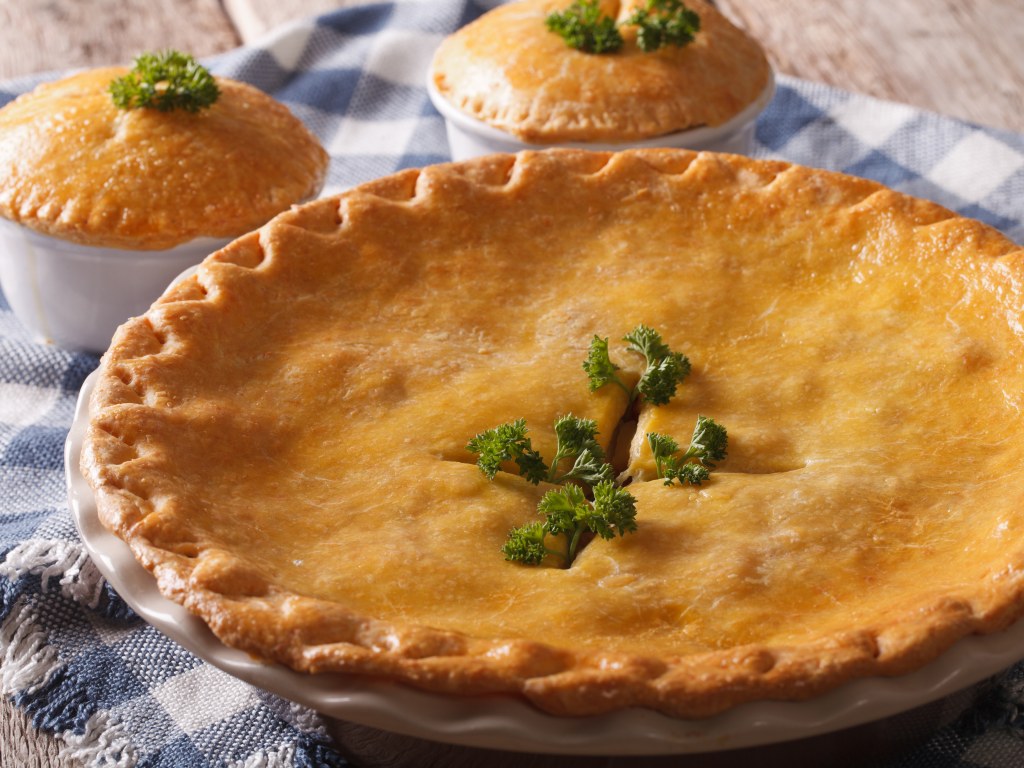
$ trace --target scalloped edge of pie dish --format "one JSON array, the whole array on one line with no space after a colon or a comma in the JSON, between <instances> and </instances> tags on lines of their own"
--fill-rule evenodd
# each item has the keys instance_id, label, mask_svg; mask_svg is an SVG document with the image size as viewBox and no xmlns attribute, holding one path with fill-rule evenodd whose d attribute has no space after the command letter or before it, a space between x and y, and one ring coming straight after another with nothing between
<instances>
[{"instance_id":1,"label":"scalloped edge of pie dish","mask_svg":"<svg viewBox=\"0 0 1024 768\"><path fill-rule=\"evenodd\" d=\"M598 755L648 755L693 754L769 745L825 734L887 718L952 695L1010 667L1024 656L1024 620L999 633L964 637L934 661L916 671L893 678L861 678L812 700L796 702L764 701L745 704L705 720L677 720L649 710L625 709L604 716L560 717L543 713L521 700L498 696L462 697L431 693L375 679L331 673L312 675L261 662L220 642L202 620L160 594L154 577L137 562L128 546L99 522L93 491L77 469L89 415L88 401L97 376L94 372L84 382L65 448L66 481L70 508L86 549L108 582L144 620L203 660L241 680L318 711L325 716L404 735L464 746L555 754Z\"/></svg>"}]
</instances>

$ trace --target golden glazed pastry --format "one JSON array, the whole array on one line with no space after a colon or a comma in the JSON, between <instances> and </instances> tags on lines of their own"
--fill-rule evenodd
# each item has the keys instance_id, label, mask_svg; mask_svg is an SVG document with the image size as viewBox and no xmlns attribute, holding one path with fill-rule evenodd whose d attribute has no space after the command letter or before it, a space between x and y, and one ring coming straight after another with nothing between
<instances>
[{"instance_id":1,"label":"golden glazed pastry","mask_svg":"<svg viewBox=\"0 0 1024 768\"><path fill-rule=\"evenodd\" d=\"M552 150L409 170L297 208L214 254L152 307L120 329L101 366L82 463L105 525L124 538L167 595L203 618L226 644L306 672L337 671L388 678L440 693L520 695L550 713L580 715L636 706L697 718L758 698L802 699L859 676L903 673L929 661L962 635L1004 629L1024 608L1023 252L991 228L869 181L777 162L668 150L605 154ZM611 385L591 394L581 365L593 335L612 336L612 357L634 378L641 370L614 342L641 321L655 328L694 368L669 405L639 409L640 428L688 440L698 413L712 416L730 430L729 455L702 487L667 487L655 477L647 443L637 437L627 459L639 530L622 538L590 541L569 569L505 562L500 550L509 529L534 519L544 487L505 472L488 482L463 446L481 430L523 416L542 455L553 455L552 421L566 412L595 419L607 448L626 409L624 392Z\"/></svg>"},{"instance_id":2,"label":"golden glazed pastry","mask_svg":"<svg viewBox=\"0 0 1024 768\"><path fill-rule=\"evenodd\" d=\"M123 68L95 69L39 86L0 109L0 215L47 235L82 244L137 250L164 250L199 237L232 238L253 230L293 204L316 196L324 183L328 157L313 135L281 104L250 85L217 77L221 95L212 106L197 113L116 108L108 90L111 81L129 72Z\"/></svg>"},{"instance_id":3,"label":"golden glazed pastry","mask_svg":"<svg viewBox=\"0 0 1024 768\"><path fill-rule=\"evenodd\" d=\"M635 26L621 27L625 47L613 54L590 54L569 47L561 37L545 28L545 17L570 5L569 0L524 0L496 8L448 37L437 50L430 75L439 92L454 106L492 126L530 143L621 142L651 138L696 127L721 125L755 101L770 83L771 69L760 45L703 0L686 3L700 15L700 29L694 41L684 47L666 46L647 54L637 47ZM605 14L624 21L641 2L604 2L599 3Z\"/></svg>"}]
</instances>

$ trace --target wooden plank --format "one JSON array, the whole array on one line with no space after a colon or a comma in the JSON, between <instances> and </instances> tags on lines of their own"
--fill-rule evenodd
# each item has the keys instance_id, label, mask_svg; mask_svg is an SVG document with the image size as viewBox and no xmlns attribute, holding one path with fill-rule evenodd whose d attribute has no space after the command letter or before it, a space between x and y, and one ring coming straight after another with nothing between
<instances>
[{"instance_id":1,"label":"wooden plank","mask_svg":"<svg viewBox=\"0 0 1024 768\"><path fill-rule=\"evenodd\" d=\"M1024 2L1013 0L837 0L810 3L805 0L718 0L718 6L734 21L763 43L778 71L884 99L892 100L992 127L1024 133Z\"/></svg>"},{"instance_id":2,"label":"wooden plank","mask_svg":"<svg viewBox=\"0 0 1024 768\"><path fill-rule=\"evenodd\" d=\"M173 48L203 57L238 46L240 40L230 20L223 11L218 0L91 0L85 3L74 0L0 0L0 79L53 70L127 63L137 54L146 50Z\"/></svg>"},{"instance_id":3,"label":"wooden plank","mask_svg":"<svg viewBox=\"0 0 1024 768\"><path fill-rule=\"evenodd\" d=\"M21 768L76 768L77 762L60 754L61 744L58 740L33 728L27 716L15 707L6 697L0 696L0 766L17 766Z\"/></svg>"}]
</instances>

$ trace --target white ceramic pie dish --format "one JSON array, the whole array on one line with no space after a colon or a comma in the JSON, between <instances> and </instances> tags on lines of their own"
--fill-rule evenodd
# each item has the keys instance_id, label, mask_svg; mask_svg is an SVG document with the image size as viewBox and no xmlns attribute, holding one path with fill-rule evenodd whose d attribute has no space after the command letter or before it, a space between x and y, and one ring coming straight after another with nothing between
<instances>
[{"instance_id":1,"label":"white ceramic pie dish","mask_svg":"<svg viewBox=\"0 0 1024 768\"><path fill-rule=\"evenodd\" d=\"M727 122L715 127L704 126L641 140L618 143L584 143L534 144L525 142L459 110L439 92L430 76L427 80L427 89L431 102L445 120L447 138L453 160L457 161L495 153L512 153L529 149L541 149L553 146L601 151L617 151L628 148L681 148L749 155L753 147L756 120L772 100L775 93L774 74L770 71L767 85L755 100Z\"/></svg>"},{"instance_id":2,"label":"white ceramic pie dish","mask_svg":"<svg viewBox=\"0 0 1024 768\"><path fill-rule=\"evenodd\" d=\"M748 704L707 720L681 721L646 710L626 710L599 717L561 718L547 715L518 700L505 697L462 698L422 692L386 682L332 674L309 675L253 660L249 655L221 644L203 622L160 594L151 575L136 562L126 544L105 529L99 521L92 490L77 469L88 419L88 400L94 384L95 373L84 382L65 450L65 463L70 506L87 550L104 576L138 614L177 643L213 665L249 683L316 710L332 718L411 737L471 747L551 754L639 756L706 753L771 745L830 734L908 712L953 695L1013 665L1024 656L1024 620L1003 633L964 638L932 664L899 678L871 678L856 680L828 694L805 702L760 702Z\"/></svg>"},{"instance_id":3,"label":"white ceramic pie dish","mask_svg":"<svg viewBox=\"0 0 1024 768\"><path fill-rule=\"evenodd\" d=\"M16 317L40 341L55 344L65 349L99 354L106 350L116 328L128 318L144 313L177 274L228 243L228 239L199 238L171 249L154 251L128 250L82 245L42 234L0 217L0 285Z\"/></svg>"}]
</instances>

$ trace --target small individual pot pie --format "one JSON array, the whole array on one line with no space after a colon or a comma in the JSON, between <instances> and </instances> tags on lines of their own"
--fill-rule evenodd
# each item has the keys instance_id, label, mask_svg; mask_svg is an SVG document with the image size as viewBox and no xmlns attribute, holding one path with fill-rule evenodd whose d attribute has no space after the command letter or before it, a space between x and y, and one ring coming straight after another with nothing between
<instances>
[{"instance_id":1,"label":"small individual pot pie","mask_svg":"<svg viewBox=\"0 0 1024 768\"><path fill-rule=\"evenodd\" d=\"M197 614L226 645L310 674L329 671L388 679L442 694L517 696L555 715L585 715L641 706L680 718L705 717L756 699L806 700L860 676L901 674L924 665L966 634L1002 631L1024 610L1024 340L1024 252L992 228L866 180L778 162L670 149L605 154L553 149L406 171L291 210L214 254L118 333L100 368L80 467L95 491L100 518L154 575L163 593ZM533 520L550 484L532 484L508 463L489 480L466 445L487 429L525 418L533 448L548 458L555 452L554 421L568 412L593 421L604 453L619 457L620 481L635 499L636 531L584 543L571 566L509 562L501 553L509 531ZM625 386L591 388L582 365L596 337L610 339L618 375L631 383L644 373L642 362L618 351L620 338L642 322L689 359L690 373L667 404L628 400ZM657 474L648 432L686 440L700 414L728 427L728 453L701 485L667 484Z\"/></svg>"},{"instance_id":2,"label":"small individual pot pie","mask_svg":"<svg viewBox=\"0 0 1024 768\"><path fill-rule=\"evenodd\" d=\"M434 56L429 84L441 112L462 127L471 120L512 137L522 143L547 146L574 143L626 144L678 136L672 141L728 141L733 132L685 135L692 130L725 127L743 113L742 127L752 126L754 118L770 99L773 80L770 66L760 45L704 0L687 1L686 8L698 16L697 31L691 42L681 45L666 44L648 53L638 45L638 27L628 22L635 12L648 6L646 0L596 3L595 11L616 22L623 45L613 52L597 53L576 49L545 23L554 14L572 11L569 0L524 0L497 7L445 39Z\"/></svg>"},{"instance_id":3,"label":"small individual pot pie","mask_svg":"<svg viewBox=\"0 0 1024 768\"><path fill-rule=\"evenodd\" d=\"M314 136L286 107L252 86L216 77L219 96L209 107L194 112L186 109L120 108L113 101L110 84L130 73L126 67L88 70L41 86L0 108L0 238L7 256L0 260L0 280L16 314L36 335L71 348L102 351L118 324L131 314L142 313L178 273L236 237L254 229L293 204L314 198L322 188L329 158Z\"/></svg>"},{"instance_id":4,"label":"small individual pot pie","mask_svg":"<svg viewBox=\"0 0 1024 768\"><path fill-rule=\"evenodd\" d=\"M209 108L198 111L117 108L109 91L112 81L129 73L127 68L92 69L36 88L0 109L0 216L41 233L85 245L140 250L164 250L198 237L234 238L256 228L291 205L315 196L323 185L328 157L314 136L286 107L253 86L217 77L220 96Z\"/></svg>"}]
</instances>

